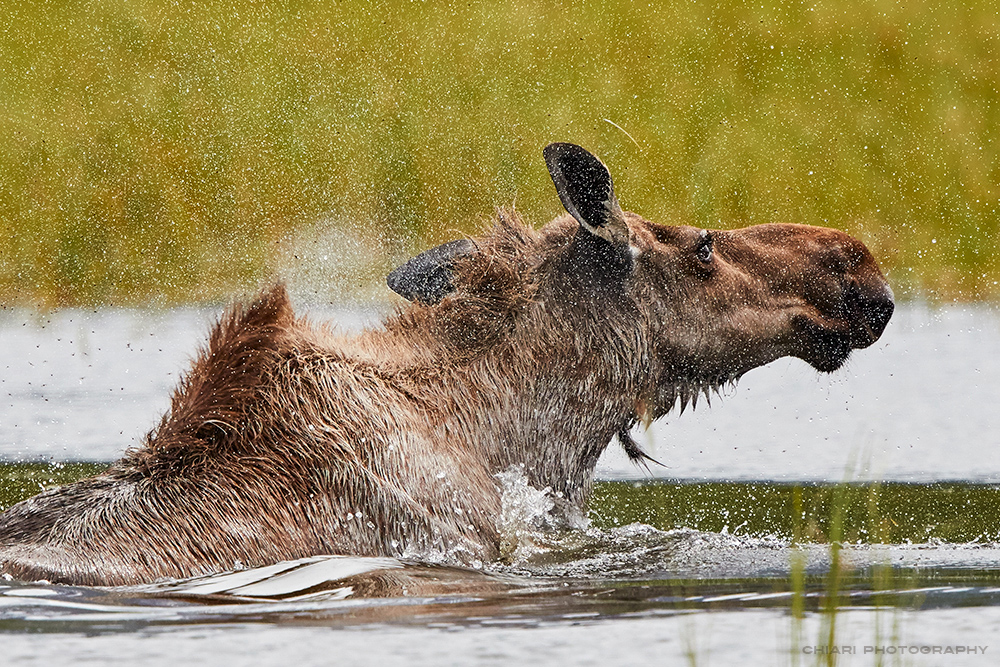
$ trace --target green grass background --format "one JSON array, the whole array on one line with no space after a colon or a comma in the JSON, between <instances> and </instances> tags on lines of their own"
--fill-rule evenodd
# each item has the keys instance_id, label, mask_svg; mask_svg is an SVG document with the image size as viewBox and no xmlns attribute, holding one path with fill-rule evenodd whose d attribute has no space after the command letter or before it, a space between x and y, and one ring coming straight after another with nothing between
<instances>
[{"instance_id":1,"label":"green grass background","mask_svg":"<svg viewBox=\"0 0 1000 667\"><path fill-rule=\"evenodd\" d=\"M842 541L875 544L996 542L1000 537L1000 486L954 482L919 484L892 482L848 484L791 484L767 482L666 481L642 482L597 482L591 505L591 516L596 527L603 529L639 522L664 530L683 528L757 536L771 536L808 542Z\"/></svg>"},{"instance_id":2,"label":"green grass background","mask_svg":"<svg viewBox=\"0 0 1000 667\"><path fill-rule=\"evenodd\" d=\"M605 530L639 521L662 530L682 528L756 536L766 536L817 543L839 540L856 543L887 544L950 542L995 543L1000 537L1000 516L997 512L1000 489L997 485L948 482L925 484L887 483L798 485L768 482L662 481L648 482L597 482L589 513L595 527ZM0 511L42 491L101 473L108 463L0 463Z\"/></svg>"},{"instance_id":3,"label":"green grass background","mask_svg":"<svg viewBox=\"0 0 1000 667\"><path fill-rule=\"evenodd\" d=\"M269 278L295 234L323 218L325 234L375 240L375 246L412 250L477 230L496 205L515 205L536 225L561 211L540 156L543 145L558 140L578 142L611 165L623 205L654 220L726 228L772 220L842 227L866 241L888 272L898 294L944 300L1000 297L997 239L1000 16L992 3L835 0L800 2L634 2L630 0L461 2L97 0L42 3L11 0L0 14L0 298L5 305L141 304L212 300Z\"/></svg>"}]
</instances>

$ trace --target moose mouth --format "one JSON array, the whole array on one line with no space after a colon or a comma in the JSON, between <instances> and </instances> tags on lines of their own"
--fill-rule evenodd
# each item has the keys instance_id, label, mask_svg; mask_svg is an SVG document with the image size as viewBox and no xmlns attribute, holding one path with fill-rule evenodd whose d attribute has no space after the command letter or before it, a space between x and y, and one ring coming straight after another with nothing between
<instances>
[{"instance_id":1,"label":"moose mouth","mask_svg":"<svg viewBox=\"0 0 1000 667\"><path fill-rule=\"evenodd\" d=\"M869 347L879 339L894 312L894 303L892 291L887 285L875 295L866 294L855 284L851 284L843 291L842 316L834 318L812 318L804 315L797 323L803 336L804 348L798 356L821 372L834 372L843 365L853 350Z\"/></svg>"},{"instance_id":2,"label":"moose mouth","mask_svg":"<svg viewBox=\"0 0 1000 667\"><path fill-rule=\"evenodd\" d=\"M831 327L829 321L824 323L808 318L803 318L801 326L803 337L803 348L798 356L814 367L817 371L829 373L838 370L847 360L854 348L851 343L852 336L846 327Z\"/></svg>"}]
</instances>

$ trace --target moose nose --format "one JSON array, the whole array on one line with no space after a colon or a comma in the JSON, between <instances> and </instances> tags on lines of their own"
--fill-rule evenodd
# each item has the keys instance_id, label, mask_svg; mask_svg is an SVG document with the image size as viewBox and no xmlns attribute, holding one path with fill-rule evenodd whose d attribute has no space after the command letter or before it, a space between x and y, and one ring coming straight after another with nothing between
<instances>
[{"instance_id":1,"label":"moose nose","mask_svg":"<svg viewBox=\"0 0 1000 667\"><path fill-rule=\"evenodd\" d=\"M872 290L865 290L856 285L852 285L848 290L847 299L848 310L855 322L855 334L852 346L858 348L866 347L878 340L888 323L894 311L894 294L887 283L882 283L879 288Z\"/></svg>"}]
</instances>

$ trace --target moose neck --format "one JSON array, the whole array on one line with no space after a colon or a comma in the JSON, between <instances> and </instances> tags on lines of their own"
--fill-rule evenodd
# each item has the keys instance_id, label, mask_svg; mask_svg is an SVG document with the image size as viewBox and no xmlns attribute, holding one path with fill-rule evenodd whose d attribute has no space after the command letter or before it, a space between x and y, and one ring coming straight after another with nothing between
<instances>
[{"instance_id":1,"label":"moose neck","mask_svg":"<svg viewBox=\"0 0 1000 667\"><path fill-rule=\"evenodd\" d=\"M593 470L602 452L620 430L634 423L637 403L648 391L649 365L636 306L624 297L624 290L591 271L574 273L556 265L548 275L557 277L541 288L535 298L520 314L508 339L484 351L467 371L457 375L452 391L471 403L451 417L468 425L468 441L482 450L494 475L521 465L530 483L538 489L550 488L553 494L581 508L589 495ZM573 242L564 256L566 262L574 262L579 245Z\"/></svg>"},{"instance_id":2,"label":"moose neck","mask_svg":"<svg viewBox=\"0 0 1000 667\"><path fill-rule=\"evenodd\" d=\"M522 469L531 485L539 489L549 488L556 495L579 507L585 502L590 492L593 471L600 456L618 432L634 420L635 402L616 394L617 379L609 373L607 367L595 367L605 358L592 354L585 354L576 359L563 359L565 372L560 375L532 373L544 369L524 364L518 376L502 380L508 384L502 396L480 396L470 422L476 426L472 442L484 450L492 474L496 475L513 467Z\"/></svg>"},{"instance_id":3,"label":"moose neck","mask_svg":"<svg viewBox=\"0 0 1000 667\"><path fill-rule=\"evenodd\" d=\"M542 236L523 225L516 216L501 213L491 233L477 244L477 260L458 260L452 268L456 294L429 308L417 305L403 311L362 343L364 348L401 375L409 393L427 405L442 405L432 418L436 441L473 450L491 476L519 466L534 487L545 489L579 507L586 501L597 460L616 434L636 421L637 406L649 400L654 372L650 358L648 315L629 297L633 258L628 246L614 245L583 230L570 215L558 220Z\"/></svg>"}]
</instances>

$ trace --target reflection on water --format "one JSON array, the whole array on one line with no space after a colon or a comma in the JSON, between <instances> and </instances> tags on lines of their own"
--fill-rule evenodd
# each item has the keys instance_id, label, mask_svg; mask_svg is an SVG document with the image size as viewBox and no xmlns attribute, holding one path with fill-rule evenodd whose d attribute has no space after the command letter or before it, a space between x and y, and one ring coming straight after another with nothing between
<instances>
[{"instance_id":1,"label":"reflection on water","mask_svg":"<svg viewBox=\"0 0 1000 667\"><path fill-rule=\"evenodd\" d=\"M549 548L531 560L509 564L493 564L482 570L403 559L317 556L264 567L141 586L102 589L9 581L0 588L0 628L50 631L92 625L95 630L121 628L122 624L233 623L256 619L270 622L323 621L339 626L391 622L424 624L442 622L477 625L489 619L518 617L526 625L584 615L611 618L640 611L680 611L746 608L788 608L793 597L801 596L807 609L820 610L832 595L841 605L922 608L1000 605L1000 547L995 545L847 546L843 555L847 563L839 588L831 591L827 578L830 562L830 549L814 544L794 548L775 539L744 538L686 530L662 532L645 526L635 525L607 532L588 530L550 539ZM791 582L792 550L801 554L805 574L800 587Z\"/></svg>"},{"instance_id":2,"label":"reflection on water","mask_svg":"<svg viewBox=\"0 0 1000 667\"><path fill-rule=\"evenodd\" d=\"M12 582L0 586L0 627L8 654L40 663L53 659L55 646L76 659L80 653L103 660L120 652L142 656L146 664L175 664L180 655L207 663L224 656L243 664L316 664L332 650L352 664L380 664L404 657L407 664L468 664L474 655L483 664L509 664L512 659L532 659L526 647L558 661L593 664L671 664L696 652L699 664L781 665L815 646L829 646L829 619L834 618L834 646L892 646L990 646L1000 623L1000 549L995 545L848 546L843 553L847 565L836 588L830 587L828 547L814 543L801 548L804 576L795 578L793 548L786 541L685 530L664 532L637 524L606 531L593 529L536 537L547 544L529 560L477 570L409 560L325 556L188 580L117 589L99 589ZM24 638L46 633L43 650L28 651ZM906 664L992 664L987 662L922 662L910 658ZM87 647L79 645L81 635L91 638Z\"/></svg>"},{"instance_id":3,"label":"reflection on water","mask_svg":"<svg viewBox=\"0 0 1000 667\"><path fill-rule=\"evenodd\" d=\"M821 665L810 651L823 628L820 616L808 613L799 626L804 641L792 644L789 617L780 611L765 609L718 610L708 613L633 613L608 622L585 614L559 621L541 621L529 626L516 616L482 620L479 625L455 625L445 622L422 625L377 625L335 630L324 624L277 624L264 627L256 623L161 628L149 627L135 632L110 634L68 633L59 635L5 634L3 654L15 664L48 665L65 663L101 665L124 660L132 664L237 665L397 665L440 667L475 664L493 666L555 664L606 666L611 665ZM856 654L840 655L838 665L986 666L995 664L995 639L1000 633L1000 607L980 608L976 614L979 630L956 632L968 610L953 608L914 611L850 608L837 616L838 643L856 648ZM914 646L917 654L881 654L876 662L875 647ZM956 646L972 645L988 645L986 655L953 654ZM919 650L924 647L952 648L952 655L922 655Z\"/></svg>"}]
</instances>

